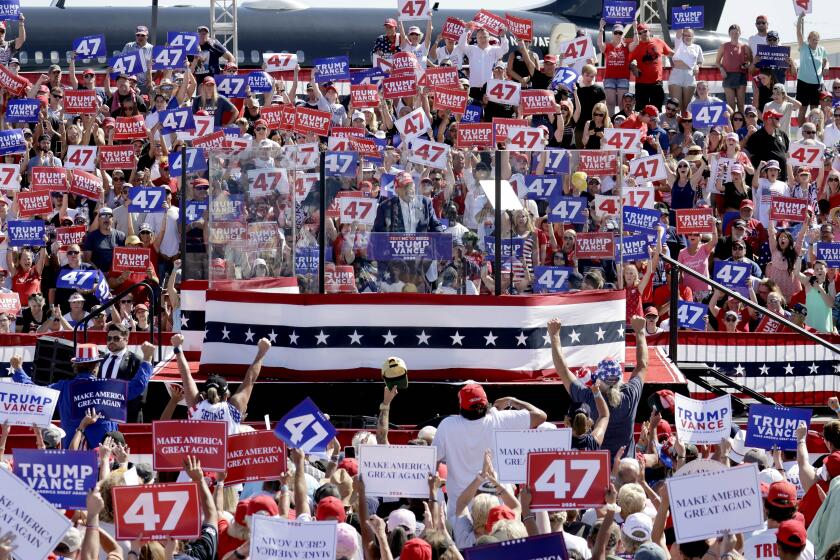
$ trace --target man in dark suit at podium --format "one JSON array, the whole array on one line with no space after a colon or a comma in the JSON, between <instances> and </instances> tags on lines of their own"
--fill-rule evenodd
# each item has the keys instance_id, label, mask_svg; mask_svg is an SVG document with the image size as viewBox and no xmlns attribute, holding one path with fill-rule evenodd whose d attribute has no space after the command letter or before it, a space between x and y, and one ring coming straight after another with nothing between
<instances>
[{"instance_id":1,"label":"man in dark suit at podium","mask_svg":"<svg viewBox=\"0 0 840 560\"><path fill-rule=\"evenodd\" d=\"M142 362L138 356L127 348L129 333L128 329L120 325L111 323L107 331L107 347L109 352L104 359L99 370L99 377L105 379L117 379L129 381L135 376ZM132 423L142 422L142 407L145 402L145 391L141 396L128 402L127 415L127 422Z\"/></svg>"},{"instance_id":2,"label":"man in dark suit at podium","mask_svg":"<svg viewBox=\"0 0 840 560\"><path fill-rule=\"evenodd\" d=\"M431 199L425 196L416 196L414 181L410 173L406 172L399 172L394 180L394 185L397 196L386 199L380 202L373 227L374 232L408 233L441 232L445 229L436 216Z\"/></svg>"}]
</instances>

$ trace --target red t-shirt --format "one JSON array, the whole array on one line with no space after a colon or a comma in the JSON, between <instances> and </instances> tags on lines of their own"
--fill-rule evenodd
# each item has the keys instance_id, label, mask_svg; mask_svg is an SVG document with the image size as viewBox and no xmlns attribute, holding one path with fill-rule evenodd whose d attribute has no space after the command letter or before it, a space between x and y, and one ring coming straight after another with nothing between
<instances>
[{"instance_id":1,"label":"red t-shirt","mask_svg":"<svg viewBox=\"0 0 840 560\"><path fill-rule=\"evenodd\" d=\"M610 43L605 46L605 51L606 64L604 77L612 79L630 79L629 60L629 49L627 45L623 43L617 47Z\"/></svg>"},{"instance_id":2,"label":"red t-shirt","mask_svg":"<svg viewBox=\"0 0 840 560\"><path fill-rule=\"evenodd\" d=\"M12 291L18 294L20 298L21 306L25 307L29 305L28 300L31 295L41 290L41 275L36 271L33 265L28 272L21 271L15 274L12 278Z\"/></svg>"},{"instance_id":3,"label":"red t-shirt","mask_svg":"<svg viewBox=\"0 0 840 560\"><path fill-rule=\"evenodd\" d=\"M639 73L636 82L642 84L653 84L663 80L663 68L662 55L669 56L675 53L665 42L658 38L652 38L651 40L639 43L637 47L630 53L630 60L636 60Z\"/></svg>"},{"instance_id":4,"label":"red t-shirt","mask_svg":"<svg viewBox=\"0 0 840 560\"><path fill-rule=\"evenodd\" d=\"M670 284L666 283L654 289L653 298L653 305L659 309L662 305L669 301L671 293L670 288ZM690 287L679 285L679 300L684 301L693 301L693 293ZM663 320L669 317L669 310L666 309L660 316L660 320Z\"/></svg>"},{"instance_id":5,"label":"red t-shirt","mask_svg":"<svg viewBox=\"0 0 840 560\"><path fill-rule=\"evenodd\" d=\"M234 538L229 535L227 531L229 524L227 520L223 519L219 519L217 524L218 530L218 547L217 558L223 558L229 553L242 545L245 541Z\"/></svg>"},{"instance_id":6,"label":"red t-shirt","mask_svg":"<svg viewBox=\"0 0 840 560\"><path fill-rule=\"evenodd\" d=\"M736 327L736 331L741 332L749 332L750 314L745 308L740 313L740 319ZM717 331L725 331L725 313L730 310L725 307L721 307L721 308L716 316L718 327Z\"/></svg>"}]
</instances>

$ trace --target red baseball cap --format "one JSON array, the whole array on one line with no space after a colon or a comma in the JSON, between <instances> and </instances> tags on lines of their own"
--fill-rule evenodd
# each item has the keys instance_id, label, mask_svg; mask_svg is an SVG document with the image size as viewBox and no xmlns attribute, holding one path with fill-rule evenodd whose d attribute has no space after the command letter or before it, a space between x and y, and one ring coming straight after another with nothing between
<instances>
[{"instance_id":1,"label":"red baseball cap","mask_svg":"<svg viewBox=\"0 0 840 560\"><path fill-rule=\"evenodd\" d=\"M317 521L322 521L334 519L341 523L345 522L346 516L344 506L341 500L333 496L329 496L319 500L316 510L315 517Z\"/></svg>"},{"instance_id":2,"label":"red baseball cap","mask_svg":"<svg viewBox=\"0 0 840 560\"><path fill-rule=\"evenodd\" d=\"M432 549L430 544L421 538L412 538L405 543L400 554L400 560L432 560Z\"/></svg>"},{"instance_id":3,"label":"red baseball cap","mask_svg":"<svg viewBox=\"0 0 840 560\"><path fill-rule=\"evenodd\" d=\"M216 83L213 77L209 76L207 76L202 80L202 84L205 85L211 85L215 86L217 84Z\"/></svg>"},{"instance_id":4,"label":"red baseball cap","mask_svg":"<svg viewBox=\"0 0 840 560\"><path fill-rule=\"evenodd\" d=\"M254 123L254 127L263 126L268 127L267 121L266 121L263 119L257 119Z\"/></svg>"},{"instance_id":5,"label":"red baseball cap","mask_svg":"<svg viewBox=\"0 0 840 560\"><path fill-rule=\"evenodd\" d=\"M766 109L762 115L762 120L767 120L770 118L781 119L783 115L780 113L772 109Z\"/></svg>"},{"instance_id":6,"label":"red baseball cap","mask_svg":"<svg viewBox=\"0 0 840 560\"><path fill-rule=\"evenodd\" d=\"M548 54L543 57L544 62L555 63L556 65L557 61L557 55Z\"/></svg>"},{"instance_id":7,"label":"red baseball cap","mask_svg":"<svg viewBox=\"0 0 840 560\"><path fill-rule=\"evenodd\" d=\"M779 526L776 534L777 542L795 548L804 548L807 543L807 532L804 525L801 521L794 519L790 519L782 522Z\"/></svg>"},{"instance_id":8,"label":"red baseball cap","mask_svg":"<svg viewBox=\"0 0 840 560\"><path fill-rule=\"evenodd\" d=\"M343 458L338 464L338 469L344 469L351 476L358 476L359 466L357 460L354 458Z\"/></svg>"},{"instance_id":9,"label":"red baseball cap","mask_svg":"<svg viewBox=\"0 0 840 560\"><path fill-rule=\"evenodd\" d=\"M397 22L395 19L391 18L386 18L383 25L386 26L396 28L397 26Z\"/></svg>"},{"instance_id":10,"label":"red baseball cap","mask_svg":"<svg viewBox=\"0 0 840 560\"><path fill-rule=\"evenodd\" d=\"M464 410L469 410L477 406L485 406L489 403L485 392L481 385L477 384L467 384L458 392L459 400L459 407Z\"/></svg>"},{"instance_id":11,"label":"red baseball cap","mask_svg":"<svg viewBox=\"0 0 840 560\"><path fill-rule=\"evenodd\" d=\"M641 31L645 31L649 30L648 26L646 24L642 23L641 23L637 25L637 30L641 32Z\"/></svg>"},{"instance_id":12,"label":"red baseball cap","mask_svg":"<svg viewBox=\"0 0 840 560\"><path fill-rule=\"evenodd\" d=\"M245 499L238 502L235 510L234 517L234 522L241 526L245 526L245 520L250 502L250 499Z\"/></svg>"},{"instance_id":13,"label":"red baseball cap","mask_svg":"<svg viewBox=\"0 0 840 560\"><path fill-rule=\"evenodd\" d=\"M742 209L746 207L753 208L754 208L754 204L752 200L746 199L740 203L740 208Z\"/></svg>"},{"instance_id":14,"label":"red baseball cap","mask_svg":"<svg viewBox=\"0 0 840 560\"><path fill-rule=\"evenodd\" d=\"M485 532L488 534L492 533L494 525L499 521L505 519L512 520L516 519L516 514L507 506L501 504L490 509L485 526Z\"/></svg>"},{"instance_id":15,"label":"red baseball cap","mask_svg":"<svg viewBox=\"0 0 840 560\"><path fill-rule=\"evenodd\" d=\"M643 111L641 111L651 117L656 117L659 115L659 111L655 106L651 105L646 105L643 109Z\"/></svg>"},{"instance_id":16,"label":"red baseball cap","mask_svg":"<svg viewBox=\"0 0 840 560\"><path fill-rule=\"evenodd\" d=\"M394 187L401 187L413 183L413 179L410 173L404 171L397 174L394 181Z\"/></svg>"},{"instance_id":17,"label":"red baseball cap","mask_svg":"<svg viewBox=\"0 0 840 560\"><path fill-rule=\"evenodd\" d=\"M771 484L768 489L767 502L774 506L784 508L795 507L797 503L797 489L793 484L787 481L779 481Z\"/></svg>"},{"instance_id":18,"label":"red baseball cap","mask_svg":"<svg viewBox=\"0 0 840 560\"><path fill-rule=\"evenodd\" d=\"M258 495L251 498L247 507L246 513L247 517L256 513L266 511L270 516L275 516L279 515L279 509L277 504L271 496L265 495Z\"/></svg>"},{"instance_id":19,"label":"red baseball cap","mask_svg":"<svg viewBox=\"0 0 840 560\"><path fill-rule=\"evenodd\" d=\"M657 436L660 442L664 440L669 438L672 434L672 429L669 423L665 420L661 419L657 426Z\"/></svg>"}]
</instances>

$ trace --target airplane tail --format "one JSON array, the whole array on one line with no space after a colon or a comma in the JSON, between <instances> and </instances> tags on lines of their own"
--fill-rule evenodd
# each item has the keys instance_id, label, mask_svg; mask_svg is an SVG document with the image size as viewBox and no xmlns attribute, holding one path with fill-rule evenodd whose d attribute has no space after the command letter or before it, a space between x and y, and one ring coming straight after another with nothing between
<instances>
[{"instance_id":1,"label":"airplane tail","mask_svg":"<svg viewBox=\"0 0 840 560\"><path fill-rule=\"evenodd\" d=\"M565 17L571 20L600 20L602 2L590 0L555 0L532 11L546 12ZM703 5L704 9L704 29L713 31L717 29L727 0L691 0L691 6ZM670 14L671 7L678 7L686 4L687 0L667 0L667 13Z\"/></svg>"}]
</instances>

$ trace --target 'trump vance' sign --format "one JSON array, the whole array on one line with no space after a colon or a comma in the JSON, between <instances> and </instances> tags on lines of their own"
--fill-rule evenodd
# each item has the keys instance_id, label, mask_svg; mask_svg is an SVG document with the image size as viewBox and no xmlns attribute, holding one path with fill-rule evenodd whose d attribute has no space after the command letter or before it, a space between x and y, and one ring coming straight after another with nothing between
<instances>
[{"instance_id":1,"label":"'trump vance' sign","mask_svg":"<svg viewBox=\"0 0 840 560\"><path fill-rule=\"evenodd\" d=\"M680 395L675 395L675 414L678 434L682 441L698 444L719 444L723 438L729 437L732 419L732 408L730 395L708 400L696 400Z\"/></svg>"}]
</instances>

